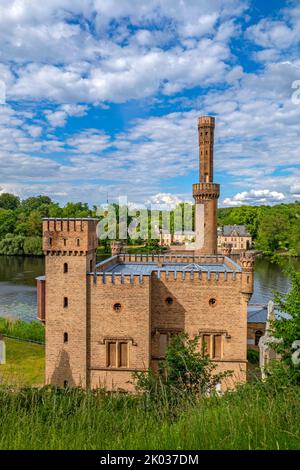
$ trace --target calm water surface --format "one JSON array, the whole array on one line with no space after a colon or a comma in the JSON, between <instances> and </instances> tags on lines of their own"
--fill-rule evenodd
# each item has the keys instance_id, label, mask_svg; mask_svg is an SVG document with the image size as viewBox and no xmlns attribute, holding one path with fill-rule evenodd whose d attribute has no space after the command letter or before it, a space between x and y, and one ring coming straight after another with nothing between
<instances>
[{"instance_id":1,"label":"calm water surface","mask_svg":"<svg viewBox=\"0 0 300 470\"><path fill-rule=\"evenodd\" d=\"M19 318L28 321L36 318L37 301L36 300L36 277L44 274L44 259L36 257L0 256L0 316L15 318ZM251 302L255 304L266 304L273 296L273 289L283 293L287 292L289 286L287 278L280 268L266 259L261 258L256 260L255 267L255 287ZM292 261L300 270L300 259Z\"/></svg>"}]
</instances>

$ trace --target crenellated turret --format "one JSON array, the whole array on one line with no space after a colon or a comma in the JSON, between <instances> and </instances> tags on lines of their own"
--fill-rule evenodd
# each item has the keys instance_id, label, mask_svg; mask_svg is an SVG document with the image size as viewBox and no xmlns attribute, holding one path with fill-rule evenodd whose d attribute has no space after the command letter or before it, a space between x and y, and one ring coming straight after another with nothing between
<instances>
[{"instance_id":1,"label":"crenellated turret","mask_svg":"<svg viewBox=\"0 0 300 470\"><path fill-rule=\"evenodd\" d=\"M193 184L193 195L196 205L195 211L196 225L196 252L206 254L213 254L217 253L217 202L220 192L220 185L213 182L213 157L215 118L208 116L203 116L198 119L199 151L199 183Z\"/></svg>"}]
</instances>

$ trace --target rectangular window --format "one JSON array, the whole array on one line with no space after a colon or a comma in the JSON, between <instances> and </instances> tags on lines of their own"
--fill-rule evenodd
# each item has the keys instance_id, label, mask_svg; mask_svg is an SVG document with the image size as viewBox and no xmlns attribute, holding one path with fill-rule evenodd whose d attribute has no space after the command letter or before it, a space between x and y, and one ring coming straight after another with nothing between
<instances>
[{"instance_id":1,"label":"rectangular window","mask_svg":"<svg viewBox=\"0 0 300 470\"><path fill-rule=\"evenodd\" d=\"M128 367L128 344L125 342L120 342L119 345L119 367Z\"/></svg>"},{"instance_id":2,"label":"rectangular window","mask_svg":"<svg viewBox=\"0 0 300 470\"><path fill-rule=\"evenodd\" d=\"M109 342L107 346L107 366L110 367L116 367L116 342Z\"/></svg>"},{"instance_id":3,"label":"rectangular window","mask_svg":"<svg viewBox=\"0 0 300 470\"><path fill-rule=\"evenodd\" d=\"M166 354L166 350L168 342L168 335L165 333L160 333L159 338L159 357L161 357L165 358Z\"/></svg>"},{"instance_id":4,"label":"rectangular window","mask_svg":"<svg viewBox=\"0 0 300 470\"><path fill-rule=\"evenodd\" d=\"M221 348L222 336L220 335L214 335L213 338L213 358L216 359L221 359Z\"/></svg>"},{"instance_id":5,"label":"rectangular window","mask_svg":"<svg viewBox=\"0 0 300 470\"><path fill-rule=\"evenodd\" d=\"M220 334L204 334L202 337L202 347L204 350L206 355L207 355L212 359L221 359L222 357L222 335Z\"/></svg>"},{"instance_id":6,"label":"rectangular window","mask_svg":"<svg viewBox=\"0 0 300 470\"><path fill-rule=\"evenodd\" d=\"M211 336L209 335L203 335L203 348L206 355L211 356Z\"/></svg>"},{"instance_id":7,"label":"rectangular window","mask_svg":"<svg viewBox=\"0 0 300 470\"><path fill-rule=\"evenodd\" d=\"M107 345L106 354L107 352L107 367L116 368L125 368L129 367L128 350L128 342L122 341L110 341L106 343Z\"/></svg>"}]
</instances>

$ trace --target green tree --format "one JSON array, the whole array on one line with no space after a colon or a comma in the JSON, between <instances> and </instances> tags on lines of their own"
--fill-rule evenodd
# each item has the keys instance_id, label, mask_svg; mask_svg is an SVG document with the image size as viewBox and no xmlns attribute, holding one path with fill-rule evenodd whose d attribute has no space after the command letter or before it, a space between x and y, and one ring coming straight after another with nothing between
<instances>
[{"instance_id":1,"label":"green tree","mask_svg":"<svg viewBox=\"0 0 300 470\"><path fill-rule=\"evenodd\" d=\"M281 355L282 360L287 367L290 374L297 383L300 384L300 364L294 364L292 360L292 356L294 352L293 345L294 341L300 340L300 273L293 269L290 269L290 274L289 272L291 288L287 294L276 293L275 300L276 309L284 315L273 321L271 326L272 328L271 334L274 337L283 341L281 342L273 344L273 348Z\"/></svg>"},{"instance_id":2,"label":"green tree","mask_svg":"<svg viewBox=\"0 0 300 470\"><path fill-rule=\"evenodd\" d=\"M216 385L232 373L228 371L223 373L214 373L216 367L204 351L199 352L199 336L190 339L187 333L182 333L174 336L167 347L165 360L160 363L158 373L154 373L151 368L145 372L138 372L134 373L137 389L152 395L156 395L161 392L171 398L179 392L187 393L195 396L199 396L215 390Z\"/></svg>"},{"instance_id":3,"label":"green tree","mask_svg":"<svg viewBox=\"0 0 300 470\"><path fill-rule=\"evenodd\" d=\"M30 213L32 211L39 210L41 207L44 211L45 210L45 206L49 206L52 202L50 198L51 197L41 195L34 197L30 197L22 201L21 207L26 213Z\"/></svg>"},{"instance_id":4,"label":"green tree","mask_svg":"<svg viewBox=\"0 0 300 470\"><path fill-rule=\"evenodd\" d=\"M42 245L42 238L37 236L33 236L31 237L27 237L25 238L23 248L24 254L29 255L41 255L43 254Z\"/></svg>"},{"instance_id":5,"label":"green tree","mask_svg":"<svg viewBox=\"0 0 300 470\"><path fill-rule=\"evenodd\" d=\"M262 250L265 254L270 254L276 251L276 250L285 248L288 246L289 232L289 219L288 212L279 208L268 208L264 213L261 219L260 224L258 231L258 235L256 247Z\"/></svg>"},{"instance_id":6,"label":"green tree","mask_svg":"<svg viewBox=\"0 0 300 470\"><path fill-rule=\"evenodd\" d=\"M77 202L79 203L68 202L64 208L63 209L63 217L89 217L92 215L92 211L89 208L87 203Z\"/></svg>"},{"instance_id":7,"label":"green tree","mask_svg":"<svg viewBox=\"0 0 300 470\"><path fill-rule=\"evenodd\" d=\"M7 234L12 233L15 231L17 217L15 212L13 210L7 209L0 209L0 239L4 238Z\"/></svg>"},{"instance_id":8,"label":"green tree","mask_svg":"<svg viewBox=\"0 0 300 470\"><path fill-rule=\"evenodd\" d=\"M20 235L7 234L5 238L0 241L0 254L9 255L21 255L25 254L23 249L24 245L25 237L24 237Z\"/></svg>"},{"instance_id":9,"label":"green tree","mask_svg":"<svg viewBox=\"0 0 300 470\"><path fill-rule=\"evenodd\" d=\"M19 197L9 193L2 193L0 196L0 208L8 210L13 210L17 209L20 205L20 201Z\"/></svg>"}]
</instances>

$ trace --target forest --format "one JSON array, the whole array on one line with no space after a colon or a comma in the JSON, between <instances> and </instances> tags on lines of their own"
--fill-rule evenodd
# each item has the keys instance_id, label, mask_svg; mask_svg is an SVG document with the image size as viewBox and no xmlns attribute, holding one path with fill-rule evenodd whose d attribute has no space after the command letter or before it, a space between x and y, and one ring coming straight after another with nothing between
<instances>
[{"instance_id":1,"label":"forest","mask_svg":"<svg viewBox=\"0 0 300 470\"><path fill-rule=\"evenodd\" d=\"M0 254L11 255L42 255L42 217L84 217L95 216L99 213L94 205L91 209L87 203L77 202L69 202L63 207L46 196L29 197L23 200L13 194L4 193L0 195ZM244 206L218 209L218 225L245 225L253 237L254 247L268 256L278 252L285 253L291 256L300 256L300 201L292 203L269 206ZM194 210L190 211L192 205L181 203L169 214L171 231L178 229L183 221L191 217L190 224L192 228L194 223ZM111 205L117 215L117 223L120 209L117 204ZM150 234L151 220L150 210L147 214L148 229ZM134 216L127 211L127 221L129 225ZM104 248L109 248L107 240L99 240ZM163 218L161 213L159 219L159 227L163 227ZM149 236L147 245L156 245ZM118 223L114 238L119 239ZM103 219L107 214L104 209L99 217ZM143 243L142 235L139 240L134 242ZM138 208L135 215L139 216L141 212ZM133 244L129 237L128 244Z\"/></svg>"}]
</instances>

